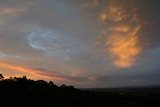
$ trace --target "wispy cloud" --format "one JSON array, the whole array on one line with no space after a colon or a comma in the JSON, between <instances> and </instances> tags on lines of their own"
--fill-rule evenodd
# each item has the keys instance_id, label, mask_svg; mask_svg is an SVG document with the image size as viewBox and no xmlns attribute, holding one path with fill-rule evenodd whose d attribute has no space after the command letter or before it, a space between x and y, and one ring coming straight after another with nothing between
<instances>
[{"instance_id":1,"label":"wispy cloud","mask_svg":"<svg viewBox=\"0 0 160 107\"><path fill-rule=\"evenodd\" d=\"M21 72L32 74L34 76L50 77L51 77L56 80L63 80L64 78L63 77L58 75L53 72L50 72L46 70L45 71L44 73L44 69L33 69L25 67L18 66L5 63L0 63L0 67L2 68L14 70Z\"/></svg>"},{"instance_id":2,"label":"wispy cloud","mask_svg":"<svg viewBox=\"0 0 160 107\"><path fill-rule=\"evenodd\" d=\"M30 60L30 58L17 55L9 54L1 52L0 53L0 58L5 59L10 59L23 60Z\"/></svg>"},{"instance_id":3,"label":"wispy cloud","mask_svg":"<svg viewBox=\"0 0 160 107\"><path fill-rule=\"evenodd\" d=\"M6 63L0 63L0 68L13 70L17 70L16 71L28 74L32 74L31 75L36 77L47 78L51 80L58 81L67 82L65 81L72 82L77 82L84 81L88 80L88 79L84 77L74 76L66 75L57 73L59 72L57 71L53 71L41 68L31 68L19 66Z\"/></svg>"}]
</instances>

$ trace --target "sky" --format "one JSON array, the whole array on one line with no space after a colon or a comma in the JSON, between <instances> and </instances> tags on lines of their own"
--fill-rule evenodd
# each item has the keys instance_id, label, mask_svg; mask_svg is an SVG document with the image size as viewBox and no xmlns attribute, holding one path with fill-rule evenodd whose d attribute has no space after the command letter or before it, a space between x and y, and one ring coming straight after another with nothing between
<instances>
[{"instance_id":1,"label":"sky","mask_svg":"<svg viewBox=\"0 0 160 107\"><path fill-rule=\"evenodd\" d=\"M42 79L50 82L50 80L59 85L63 84L72 85L79 88L92 88L115 87L124 87L145 86L160 85L160 16L159 12L160 8L160 0L0 0L0 73L6 78L28 76L26 77L35 80Z\"/></svg>"}]
</instances>

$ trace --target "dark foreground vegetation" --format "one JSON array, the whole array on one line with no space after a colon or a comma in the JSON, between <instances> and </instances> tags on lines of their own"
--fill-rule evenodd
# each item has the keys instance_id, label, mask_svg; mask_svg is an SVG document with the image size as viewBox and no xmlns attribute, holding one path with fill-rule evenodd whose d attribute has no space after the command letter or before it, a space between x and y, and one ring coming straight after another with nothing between
<instances>
[{"instance_id":1,"label":"dark foreground vegetation","mask_svg":"<svg viewBox=\"0 0 160 107\"><path fill-rule=\"evenodd\" d=\"M15 78L5 79L1 78L0 83L0 103L1 107L3 105L7 107L152 107L160 107L160 89L158 88L136 89L113 89L89 90L83 90L77 89L72 86L68 86L64 85L60 86L55 85L54 83L50 81L49 83L42 80L35 81L33 80L28 79L25 77L21 77L23 78Z\"/></svg>"}]
</instances>

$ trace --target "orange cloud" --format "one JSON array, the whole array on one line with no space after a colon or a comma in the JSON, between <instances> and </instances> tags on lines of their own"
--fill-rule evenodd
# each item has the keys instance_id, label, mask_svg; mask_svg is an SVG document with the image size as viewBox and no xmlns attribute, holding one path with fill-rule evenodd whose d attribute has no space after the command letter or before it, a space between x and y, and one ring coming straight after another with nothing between
<instances>
[{"instance_id":1,"label":"orange cloud","mask_svg":"<svg viewBox=\"0 0 160 107\"><path fill-rule=\"evenodd\" d=\"M58 75L51 72L46 71L45 73L44 70L40 69L33 69L17 66L4 63L0 63L0 67L2 68L14 70L21 72L32 74L32 75L38 77L36 76L40 76L46 78L48 77L49 79L49 77L54 79L57 80L64 80L64 78L63 77Z\"/></svg>"},{"instance_id":2,"label":"orange cloud","mask_svg":"<svg viewBox=\"0 0 160 107\"><path fill-rule=\"evenodd\" d=\"M119 25L117 26L112 27L108 30L110 31L121 32L125 33L130 31L131 27L130 29L130 26L124 25Z\"/></svg>"},{"instance_id":3,"label":"orange cloud","mask_svg":"<svg viewBox=\"0 0 160 107\"><path fill-rule=\"evenodd\" d=\"M113 22L117 22L125 19L129 16L126 14L125 13L125 12L122 7L116 6L110 6L106 8L105 8L100 16L100 20L102 23L107 20L109 20Z\"/></svg>"},{"instance_id":4,"label":"orange cloud","mask_svg":"<svg viewBox=\"0 0 160 107\"><path fill-rule=\"evenodd\" d=\"M105 31L104 35L106 36L106 41L105 39L106 46L106 50L109 55L113 57L113 64L120 68L124 68L131 67L134 63L135 59L141 54L142 50L141 46L139 44L139 36L138 34L142 26L142 23L137 14L139 14L134 10L136 9L132 9L129 11L125 9L125 8L121 6L123 4L118 4L111 1L110 1L107 8L104 8L104 9L99 17L101 25L105 27L104 28L103 33ZM108 25L107 27L108 21L110 25ZM107 32L109 33L106 33ZM110 35L107 35L108 34Z\"/></svg>"},{"instance_id":5,"label":"orange cloud","mask_svg":"<svg viewBox=\"0 0 160 107\"><path fill-rule=\"evenodd\" d=\"M118 67L123 68L132 66L133 63L136 58L140 53L141 52L141 48L138 45L139 40L138 39L137 34L140 28L140 26L135 27L132 31L125 35L116 33L109 37L106 41L106 45L108 46L107 50L113 57L114 55L114 64Z\"/></svg>"}]
</instances>

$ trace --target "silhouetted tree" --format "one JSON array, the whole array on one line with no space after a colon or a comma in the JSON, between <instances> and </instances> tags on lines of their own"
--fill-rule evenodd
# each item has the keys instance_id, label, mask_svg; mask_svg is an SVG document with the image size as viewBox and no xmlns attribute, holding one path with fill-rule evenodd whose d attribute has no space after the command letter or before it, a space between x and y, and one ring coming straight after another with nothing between
<instances>
[{"instance_id":1,"label":"silhouetted tree","mask_svg":"<svg viewBox=\"0 0 160 107\"><path fill-rule=\"evenodd\" d=\"M55 84L51 81L49 81L49 85L53 85Z\"/></svg>"},{"instance_id":2,"label":"silhouetted tree","mask_svg":"<svg viewBox=\"0 0 160 107\"><path fill-rule=\"evenodd\" d=\"M3 75L1 73L0 75L0 79L4 79Z\"/></svg>"},{"instance_id":3,"label":"silhouetted tree","mask_svg":"<svg viewBox=\"0 0 160 107\"><path fill-rule=\"evenodd\" d=\"M21 77L24 79L27 79L27 77L25 76Z\"/></svg>"}]
</instances>

